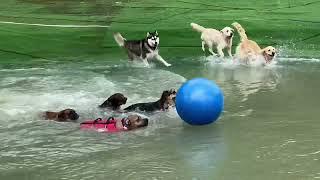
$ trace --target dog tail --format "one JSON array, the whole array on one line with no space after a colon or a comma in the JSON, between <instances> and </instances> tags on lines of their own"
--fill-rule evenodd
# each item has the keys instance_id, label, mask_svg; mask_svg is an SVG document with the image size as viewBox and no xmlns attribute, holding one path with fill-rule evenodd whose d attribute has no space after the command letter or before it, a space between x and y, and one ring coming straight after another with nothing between
<instances>
[{"instance_id":1,"label":"dog tail","mask_svg":"<svg viewBox=\"0 0 320 180\"><path fill-rule=\"evenodd\" d=\"M234 26L237 30L240 36L240 40L243 41L243 40L247 40L248 38L244 29L239 23L235 22L231 24L233 25L231 26Z\"/></svg>"},{"instance_id":2,"label":"dog tail","mask_svg":"<svg viewBox=\"0 0 320 180\"><path fill-rule=\"evenodd\" d=\"M122 37L123 36L119 33L115 33L114 36L114 38L117 43L120 47L123 47L125 43L126 39Z\"/></svg>"},{"instance_id":3,"label":"dog tail","mask_svg":"<svg viewBox=\"0 0 320 180\"><path fill-rule=\"evenodd\" d=\"M195 23L190 23L191 27L198 32L202 33L206 28L203 27Z\"/></svg>"}]
</instances>

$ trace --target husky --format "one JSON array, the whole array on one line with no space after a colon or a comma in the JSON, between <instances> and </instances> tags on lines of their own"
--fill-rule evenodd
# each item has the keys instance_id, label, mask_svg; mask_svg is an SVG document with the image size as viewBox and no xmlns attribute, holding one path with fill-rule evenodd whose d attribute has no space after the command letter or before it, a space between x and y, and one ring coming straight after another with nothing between
<instances>
[{"instance_id":1,"label":"husky","mask_svg":"<svg viewBox=\"0 0 320 180\"><path fill-rule=\"evenodd\" d=\"M114 38L118 45L126 49L128 56L130 60L140 59L144 62L145 66L149 67L148 59L149 60L154 59L154 58L158 60L164 64L166 67L171 66L171 64L167 63L159 54L159 40L160 42L159 36L157 31L153 32L148 32L146 38L141 40L126 40L120 33L116 33L114 34Z\"/></svg>"}]
</instances>

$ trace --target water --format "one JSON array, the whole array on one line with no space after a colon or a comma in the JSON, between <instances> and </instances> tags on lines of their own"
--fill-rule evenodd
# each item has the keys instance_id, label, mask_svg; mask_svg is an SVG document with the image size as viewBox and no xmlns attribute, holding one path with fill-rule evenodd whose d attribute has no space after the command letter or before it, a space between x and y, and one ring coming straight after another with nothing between
<instances>
[{"instance_id":1,"label":"water","mask_svg":"<svg viewBox=\"0 0 320 180\"><path fill-rule=\"evenodd\" d=\"M211 58L199 57L187 58L171 59L172 67L166 68L157 63L148 69L136 64L131 64L124 60L91 60L74 62L46 61L36 60L23 64L2 63L0 70L0 140L2 144L0 148L0 179L156 179L271 179L320 179L319 162L320 155L318 114L320 64L318 59L278 58L279 62L271 67L251 67L224 62L218 62ZM41 111L74 108L81 115L80 122L86 119L104 116L105 112L98 111L97 106L113 93L122 92L129 98L127 104L156 100L164 89L177 88L188 79L200 76L205 77L215 81L224 90L225 100L225 109L220 119L212 125L199 127L192 127L183 123L174 110L145 115L151 119L150 125L145 129L123 133L111 134L83 131L79 130L79 123L60 123L42 120L38 115Z\"/></svg>"}]
</instances>

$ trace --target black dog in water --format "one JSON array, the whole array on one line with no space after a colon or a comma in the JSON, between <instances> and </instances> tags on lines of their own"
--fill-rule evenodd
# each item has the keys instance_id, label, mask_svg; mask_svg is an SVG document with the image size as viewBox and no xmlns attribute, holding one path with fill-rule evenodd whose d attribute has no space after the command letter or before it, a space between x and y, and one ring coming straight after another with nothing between
<instances>
[{"instance_id":1,"label":"black dog in water","mask_svg":"<svg viewBox=\"0 0 320 180\"><path fill-rule=\"evenodd\" d=\"M126 98L123 94L119 93L118 93L111 95L109 98L100 105L98 106L101 108L109 108L113 110L120 110L120 106L126 104L127 100L127 96Z\"/></svg>"},{"instance_id":2,"label":"black dog in water","mask_svg":"<svg viewBox=\"0 0 320 180\"><path fill-rule=\"evenodd\" d=\"M159 110L166 110L170 107L175 106L175 104L176 90L173 89L168 91L169 90L163 91L163 92L160 99L158 101L154 102L144 103L140 103L134 104L124 109L126 111L133 111L138 110L142 111L151 112Z\"/></svg>"}]
</instances>

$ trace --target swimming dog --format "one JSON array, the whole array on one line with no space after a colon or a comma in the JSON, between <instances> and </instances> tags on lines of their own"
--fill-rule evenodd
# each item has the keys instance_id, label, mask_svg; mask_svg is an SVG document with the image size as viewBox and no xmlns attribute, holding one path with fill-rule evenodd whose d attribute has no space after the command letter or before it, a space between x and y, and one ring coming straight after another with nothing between
<instances>
[{"instance_id":1,"label":"swimming dog","mask_svg":"<svg viewBox=\"0 0 320 180\"><path fill-rule=\"evenodd\" d=\"M145 66L149 66L148 60L154 59L154 58L158 60L164 64L166 66L171 66L171 64L167 63L159 54L159 41L160 41L158 32L156 31L154 32L148 32L146 38L145 38L141 40L128 40L124 39L120 33L116 33L114 34L114 38L117 43L120 47L122 47L127 50L126 51L130 60L140 59L144 62Z\"/></svg>"},{"instance_id":2,"label":"swimming dog","mask_svg":"<svg viewBox=\"0 0 320 180\"><path fill-rule=\"evenodd\" d=\"M249 40L244 29L239 23L235 22L231 24L237 29L237 30L240 36L240 44L237 46L236 51L236 56L239 60L247 63L251 61L255 61L255 60L260 58L261 57L264 59L266 64L270 63L274 58L276 54L276 50L273 46L268 46L262 49L260 47L255 41L251 40Z\"/></svg>"},{"instance_id":3,"label":"swimming dog","mask_svg":"<svg viewBox=\"0 0 320 180\"><path fill-rule=\"evenodd\" d=\"M63 110L59 112L45 111L42 116L47 120L53 120L62 122L70 120L74 121L78 119L79 117L79 116L76 112L75 110L71 109L67 109Z\"/></svg>"},{"instance_id":4,"label":"swimming dog","mask_svg":"<svg viewBox=\"0 0 320 180\"><path fill-rule=\"evenodd\" d=\"M126 111L133 111L137 110L142 111L151 112L159 110L166 110L170 107L176 106L175 105L176 90L173 89L168 91L169 90L163 91L163 92L160 99L158 101L146 103L140 103L134 104L124 109Z\"/></svg>"},{"instance_id":5,"label":"swimming dog","mask_svg":"<svg viewBox=\"0 0 320 180\"><path fill-rule=\"evenodd\" d=\"M95 129L99 131L100 132L111 132L109 133L123 131L132 130L148 126L148 119L146 118L142 118L141 116L137 115L130 115L126 117L121 119L116 119L112 117L107 118L109 119L104 120L100 118L99 118L95 120L89 120L81 123L80 126L81 129Z\"/></svg>"},{"instance_id":6,"label":"swimming dog","mask_svg":"<svg viewBox=\"0 0 320 180\"><path fill-rule=\"evenodd\" d=\"M100 105L98 106L101 108L109 108L113 110L120 110L121 105L122 105L126 104L127 100L127 96L126 98L123 94L119 93L116 93L112 95L105 101Z\"/></svg>"},{"instance_id":7,"label":"swimming dog","mask_svg":"<svg viewBox=\"0 0 320 180\"><path fill-rule=\"evenodd\" d=\"M224 57L223 48L227 48L229 57L232 57L231 49L232 47L233 29L229 27L225 27L221 30L220 31L215 29L203 27L195 23L190 23L191 27L196 31L201 33L202 49L205 53L205 44L208 48L209 52L213 55L218 55L213 52L213 46L216 46L217 50L217 53L218 53L220 57Z\"/></svg>"},{"instance_id":8,"label":"swimming dog","mask_svg":"<svg viewBox=\"0 0 320 180\"><path fill-rule=\"evenodd\" d=\"M123 128L127 130L132 130L148 126L148 119L146 118L142 118L141 116L137 115L129 115L128 117L121 120L120 126L122 125Z\"/></svg>"}]
</instances>

